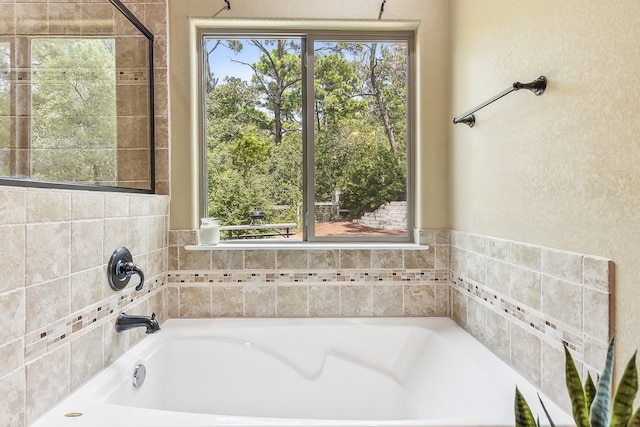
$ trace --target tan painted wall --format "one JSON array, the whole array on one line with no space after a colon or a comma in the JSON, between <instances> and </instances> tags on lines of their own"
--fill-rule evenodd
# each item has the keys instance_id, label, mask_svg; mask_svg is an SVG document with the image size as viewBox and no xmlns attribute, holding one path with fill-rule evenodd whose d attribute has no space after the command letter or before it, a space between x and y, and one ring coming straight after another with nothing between
<instances>
[{"instance_id":1,"label":"tan painted wall","mask_svg":"<svg viewBox=\"0 0 640 427\"><path fill-rule=\"evenodd\" d=\"M451 132L450 176L451 228L612 258L616 264L615 326L619 340L619 358L627 360L640 344L640 285L640 263L638 259L640 244L640 126L636 116L640 111L637 86L640 67L640 2L628 0L613 1L597 0L535 0L450 0L450 29L452 78L451 113L456 115L464 112L517 81L527 82L545 74L549 80L547 92L539 98L527 91L515 92L479 112L475 129L456 124Z\"/></svg>"},{"instance_id":2,"label":"tan painted wall","mask_svg":"<svg viewBox=\"0 0 640 427\"><path fill-rule=\"evenodd\" d=\"M317 20L340 20L340 28L397 28L418 27L416 40L418 81L417 90L417 192L420 196L415 224L416 228L446 228L448 220L447 178L448 102L449 79L448 60L447 0L397 0L386 4L382 22L377 20L381 2L366 0L313 0L231 1L232 9L227 11L224 2L187 0L169 2L169 24L171 100L170 104L172 148L171 165L171 229L196 229L198 215L198 117L196 92L197 66L194 31L197 26L235 27L246 24L247 20L264 20L262 26L280 20L288 22L290 26L304 29L317 24Z\"/></svg>"}]
</instances>

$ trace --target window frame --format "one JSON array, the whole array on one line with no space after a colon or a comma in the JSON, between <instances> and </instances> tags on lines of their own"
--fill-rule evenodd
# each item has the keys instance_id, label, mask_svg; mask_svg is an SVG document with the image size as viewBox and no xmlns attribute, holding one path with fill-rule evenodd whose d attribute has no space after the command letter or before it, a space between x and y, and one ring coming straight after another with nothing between
<instances>
[{"instance_id":1,"label":"window frame","mask_svg":"<svg viewBox=\"0 0 640 427\"><path fill-rule=\"evenodd\" d=\"M415 139L416 107L415 31L355 30L344 31L334 30L292 30L275 28L267 30L200 28L198 36L199 88L197 99L200 119L199 132L199 211L201 217L208 217L208 179L205 96L207 81L205 77L206 38L241 38L246 39L299 37L301 41L302 95L302 154L303 174L302 191L304 213L302 226L303 236L302 241L291 242L285 239L281 242L286 244L341 243L396 243L401 244L414 243L415 208L417 195L415 191L416 137ZM326 41L376 41L380 42L401 41L407 43L406 156L406 196L407 214L406 235L381 235L373 236L357 235L335 236L316 236L313 224L308 218L315 218L314 155L314 127L306 124L313 123L314 107L314 56L313 49L309 49L317 40ZM257 246L275 243L273 239L258 239L245 242Z\"/></svg>"}]
</instances>

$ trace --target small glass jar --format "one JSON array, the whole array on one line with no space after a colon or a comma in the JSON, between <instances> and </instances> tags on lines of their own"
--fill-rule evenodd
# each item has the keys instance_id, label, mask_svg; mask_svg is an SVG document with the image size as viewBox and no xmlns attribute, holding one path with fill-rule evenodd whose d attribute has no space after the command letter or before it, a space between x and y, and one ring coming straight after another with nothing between
<instances>
[{"instance_id":1,"label":"small glass jar","mask_svg":"<svg viewBox=\"0 0 640 427\"><path fill-rule=\"evenodd\" d=\"M198 235L198 241L199 245L211 246L219 244L219 236L220 228L218 220L215 218L202 218L200 227Z\"/></svg>"}]
</instances>

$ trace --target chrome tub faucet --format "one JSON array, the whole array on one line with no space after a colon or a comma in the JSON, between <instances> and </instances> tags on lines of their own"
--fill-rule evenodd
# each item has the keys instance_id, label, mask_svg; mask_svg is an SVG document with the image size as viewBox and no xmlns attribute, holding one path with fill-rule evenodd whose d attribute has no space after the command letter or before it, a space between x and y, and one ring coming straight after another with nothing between
<instances>
[{"instance_id":1,"label":"chrome tub faucet","mask_svg":"<svg viewBox=\"0 0 640 427\"><path fill-rule=\"evenodd\" d=\"M154 312L152 316L136 315L127 315L126 313L122 313L116 318L115 328L117 332L121 332L127 330L139 327L145 327L147 335L153 333L160 331L160 327Z\"/></svg>"}]
</instances>

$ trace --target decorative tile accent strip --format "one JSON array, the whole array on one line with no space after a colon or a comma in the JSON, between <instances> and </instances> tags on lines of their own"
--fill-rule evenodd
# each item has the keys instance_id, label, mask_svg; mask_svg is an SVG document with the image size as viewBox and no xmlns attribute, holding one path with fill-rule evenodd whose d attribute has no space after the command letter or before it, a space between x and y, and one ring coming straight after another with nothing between
<instances>
[{"instance_id":1,"label":"decorative tile accent strip","mask_svg":"<svg viewBox=\"0 0 640 427\"><path fill-rule=\"evenodd\" d=\"M145 292L141 293L131 289L125 290L96 305L90 306L63 319L25 335L25 363L55 349L58 345L71 340L76 336L84 332L91 326L104 323L108 317L110 321L128 306L133 305L162 289L166 282L166 276L162 275L155 279L145 281Z\"/></svg>"},{"instance_id":2,"label":"decorative tile accent strip","mask_svg":"<svg viewBox=\"0 0 640 427\"><path fill-rule=\"evenodd\" d=\"M223 272L217 271L213 272L206 271L200 272L178 271L172 271L168 273L167 278L168 283L266 283L281 284L329 282L333 283L354 282L407 282L448 284L449 274L448 270L338 270L332 271L320 270L301 270L289 271L267 270L262 271L230 270Z\"/></svg>"},{"instance_id":3,"label":"decorative tile accent strip","mask_svg":"<svg viewBox=\"0 0 640 427\"><path fill-rule=\"evenodd\" d=\"M545 315L491 289L470 279L466 279L452 274L451 286L465 293L470 297L487 306L494 311L502 313L521 325L525 329L541 337L554 341L561 341L567 344L579 359L583 359L584 349L584 340L581 332L548 319Z\"/></svg>"}]
</instances>

